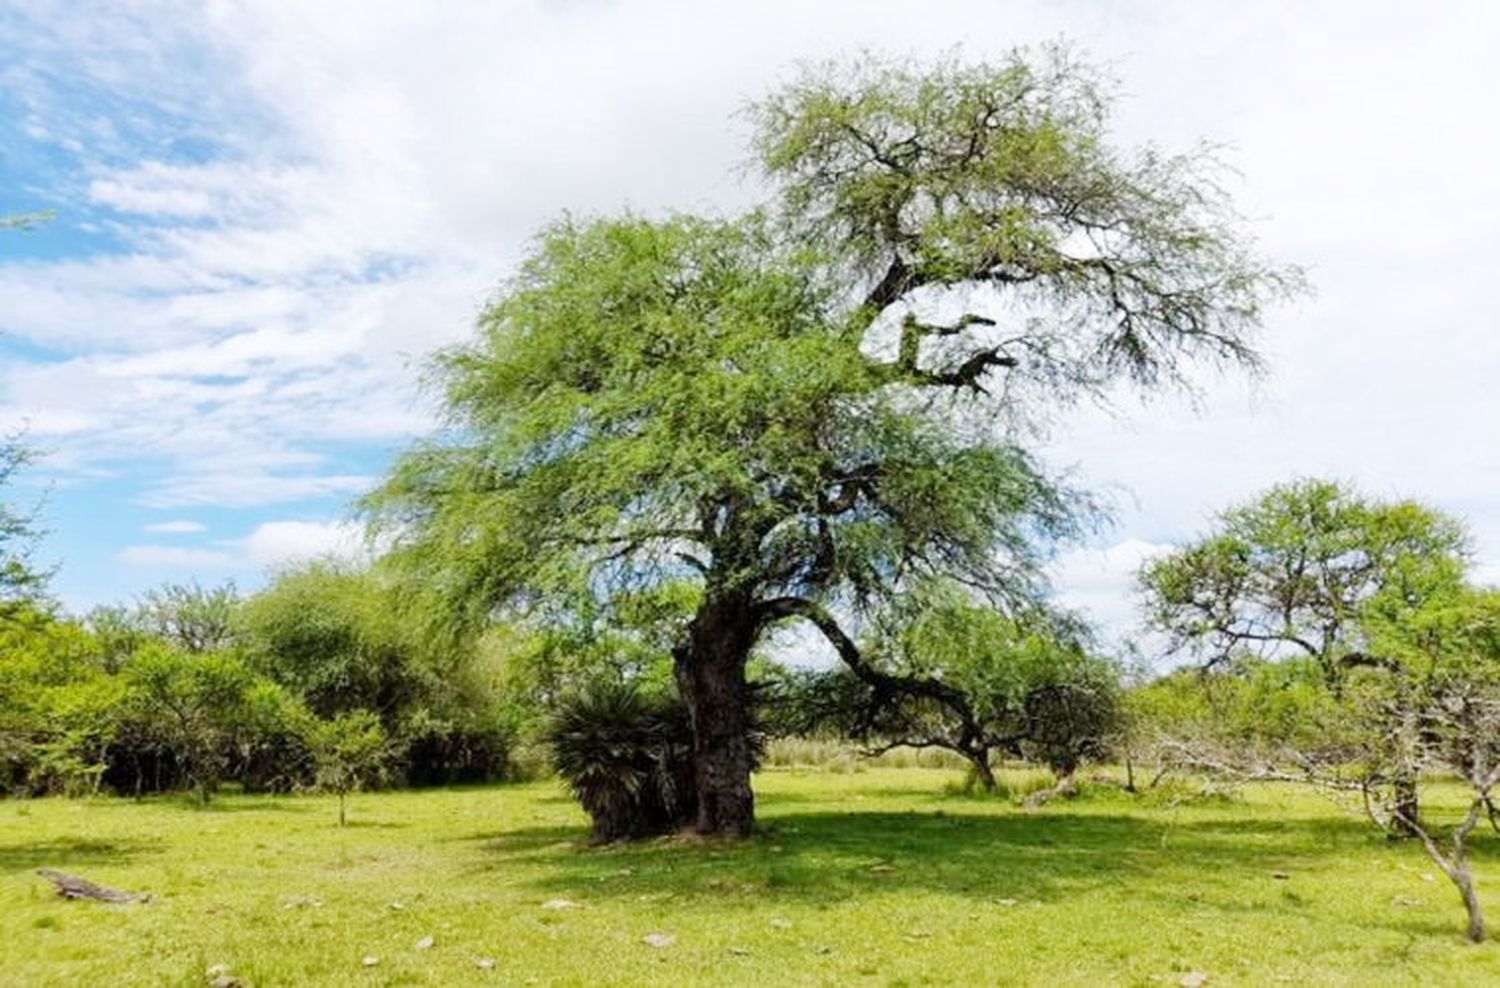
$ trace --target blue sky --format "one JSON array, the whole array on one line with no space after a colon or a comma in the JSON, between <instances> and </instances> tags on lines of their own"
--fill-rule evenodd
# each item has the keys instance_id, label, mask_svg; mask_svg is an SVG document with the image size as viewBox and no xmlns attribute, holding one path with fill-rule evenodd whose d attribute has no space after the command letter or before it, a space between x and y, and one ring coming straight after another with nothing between
<instances>
[{"instance_id":1,"label":"blue sky","mask_svg":"<svg viewBox=\"0 0 1500 988\"><path fill-rule=\"evenodd\" d=\"M163 580L232 578L252 589L275 567L359 544L349 504L385 470L394 451L436 424L418 383L423 355L466 336L475 314L540 224L564 210L736 210L756 195L736 174L745 137L731 115L801 60L870 50L927 55L959 46L973 58L1066 35L1112 69L1124 91L1116 119L1121 143L1220 141L1239 174L1229 180L1269 254L1307 266L1319 295L1270 315L1262 343L1272 367L1263 382L1203 379L1203 395L1062 415L1046 454L1115 501L1117 525L1057 560L1060 594L1113 628L1130 624L1129 576L1142 559L1201 530L1213 509L1290 475L1335 475L1379 495L1420 497L1470 520L1479 579L1500 580L1500 344L1489 286L1500 263L1500 195L1491 99L1500 89L1500 6L1454 0L1412 16L1407 3L1015 2L932 0L918 17L896 0L711 4L639 0L435 5L379 2L62 4L0 3L0 212L55 209L55 220L29 233L0 236L0 427L20 427L49 455L28 474L25 495L45 494L46 554L61 563L55 589L73 609L130 597Z\"/></svg>"}]
</instances>

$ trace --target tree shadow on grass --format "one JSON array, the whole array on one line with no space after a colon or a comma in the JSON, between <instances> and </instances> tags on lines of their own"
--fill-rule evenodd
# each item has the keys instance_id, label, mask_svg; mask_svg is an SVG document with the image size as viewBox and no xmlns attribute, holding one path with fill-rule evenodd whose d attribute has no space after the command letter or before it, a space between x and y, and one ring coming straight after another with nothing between
<instances>
[{"instance_id":1,"label":"tree shadow on grass","mask_svg":"<svg viewBox=\"0 0 1500 988\"><path fill-rule=\"evenodd\" d=\"M592 847L584 827L547 826L471 835L481 850L480 874L530 872L537 899L666 901L701 912L731 915L753 903L823 908L862 898L940 893L967 898L976 909L1056 902L1129 887L1128 896L1173 915L1213 914L1232 924L1239 916L1273 917L1290 925L1307 921L1310 900L1292 890L1287 881L1316 875L1358 847L1379 849L1385 842L1367 822L1350 817L1160 821L1122 814L1049 810L1042 812L982 813L796 811L774 815L750 841L726 842L683 836ZM1395 911L1376 925L1410 936L1448 935L1453 929L1429 916Z\"/></svg>"},{"instance_id":2,"label":"tree shadow on grass","mask_svg":"<svg viewBox=\"0 0 1500 988\"><path fill-rule=\"evenodd\" d=\"M1274 867L1314 867L1319 860L1370 836L1359 821L1323 817L1296 822L1245 820L1230 826L1218 821L1165 823L1122 814L1057 812L1015 813L795 811L776 815L748 842L725 843L682 837L590 848L583 828L550 826L474 835L484 853L481 871L530 864L540 867L539 894L568 892L593 896L670 895L676 899L733 905L746 895L764 895L813 904L832 903L862 895L908 891L934 891L986 900L1011 897L1046 901L1165 872L1205 876L1263 876L1269 883Z\"/></svg>"},{"instance_id":3,"label":"tree shadow on grass","mask_svg":"<svg viewBox=\"0 0 1500 988\"><path fill-rule=\"evenodd\" d=\"M122 840L105 840L70 837L16 844L0 845L0 872L9 873L32 870L43 867L54 867L64 870L71 868L105 865L110 866L124 865L143 855L159 853L162 845L156 841Z\"/></svg>"}]
</instances>

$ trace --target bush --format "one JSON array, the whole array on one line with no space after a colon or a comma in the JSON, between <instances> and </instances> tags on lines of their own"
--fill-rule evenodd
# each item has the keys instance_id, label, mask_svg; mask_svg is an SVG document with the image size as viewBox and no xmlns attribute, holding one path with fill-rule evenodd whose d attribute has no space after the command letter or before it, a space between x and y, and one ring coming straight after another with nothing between
<instances>
[{"instance_id":1,"label":"bush","mask_svg":"<svg viewBox=\"0 0 1500 988\"><path fill-rule=\"evenodd\" d=\"M563 699L557 707L547 736L556 768L592 820L595 838L600 841L642 837L677 830L692 820L697 812L692 755L692 732L685 706L673 697L648 695L632 682L595 681Z\"/></svg>"},{"instance_id":2,"label":"bush","mask_svg":"<svg viewBox=\"0 0 1500 988\"><path fill-rule=\"evenodd\" d=\"M462 712L457 717L440 717L423 708L412 713L400 724L396 737L397 765L406 785L416 787L473 784L497 781L506 778L512 741L510 729L499 721L489 722L477 714Z\"/></svg>"}]
</instances>

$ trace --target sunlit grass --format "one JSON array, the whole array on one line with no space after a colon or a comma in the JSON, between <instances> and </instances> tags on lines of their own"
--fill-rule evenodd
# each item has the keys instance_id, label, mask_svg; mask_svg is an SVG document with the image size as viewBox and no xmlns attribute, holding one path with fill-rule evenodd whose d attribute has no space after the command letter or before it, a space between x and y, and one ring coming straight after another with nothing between
<instances>
[{"instance_id":1,"label":"sunlit grass","mask_svg":"<svg viewBox=\"0 0 1500 988\"><path fill-rule=\"evenodd\" d=\"M1106 789L1030 811L1001 799L953 795L954 770L874 768L862 773L774 770L758 777L763 828L755 840L732 846L677 839L633 846L589 848L582 816L555 784L355 796L348 828L338 829L333 799L229 796L205 811L178 800L0 803L0 985L205 985L215 964L253 985L660 984L1179 984L1185 972L1205 971L1213 984L1476 984L1500 982L1500 945L1466 946L1457 896L1414 845L1388 843L1367 824L1313 795L1278 788L1200 804L1140 799ZM115 887L155 893L148 905L120 906L59 900L33 869L54 866ZM1486 836L1479 849L1485 900L1500 922L1500 871L1490 864L1500 844ZM674 939L654 948L642 939L658 932Z\"/></svg>"}]
</instances>

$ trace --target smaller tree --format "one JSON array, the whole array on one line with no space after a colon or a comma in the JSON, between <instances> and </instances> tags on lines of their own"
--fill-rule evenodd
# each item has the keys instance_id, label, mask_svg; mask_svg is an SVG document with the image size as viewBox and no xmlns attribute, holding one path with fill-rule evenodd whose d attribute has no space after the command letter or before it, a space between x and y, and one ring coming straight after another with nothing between
<instances>
[{"instance_id":1,"label":"smaller tree","mask_svg":"<svg viewBox=\"0 0 1500 988\"><path fill-rule=\"evenodd\" d=\"M1414 836L1458 890L1468 916L1467 935L1478 943L1487 934L1470 858L1472 834L1494 807L1495 792L1500 786L1500 593L1463 590L1442 597L1425 597L1417 609L1396 608L1385 616L1401 622L1370 629L1370 642L1379 644L1384 663L1353 665L1342 678L1336 691L1306 669L1306 660L1243 660L1215 674L1181 672L1141 692L1180 697L1196 686L1199 701L1155 706L1177 714L1157 725L1171 738L1164 743L1178 765L1235 781L1297 782L1348 798L1357 809L1389 833ZM1420 787L1435 776L1454 775L1467 790L1466 804L1458 818L1414 812Z\"/></svg>"},{"instance_id":2,"label":"smaller tree","mask_svg":"<svg viewBox=\"0 0 1500 988\"><path fill-rule=\"evenodd\" d=\"M990 792L998 785L990 762L995 754L1008 753L1045 763L1059 778L1060 791L1071 791L1071 777L1082 761L1103 754L1120 716L1118 672L1112 664L1089 653L1075 621L1039 610L1015 619L980 604L952 585L928 585L901 600L877 619L865 645L866 661L837 672L806 674L783 680L773 702L801 709L795 716L778 715L780 721L806 729L835 727L878 753L896 747L936 747L953 751L968 760L975 782Z\"/></svg>"},{"instance_id":3,"label":"smaller tree","mask_svg":"<svg viewBox=\"0 0 1500 988\"><path fill-rule=\"evenodd\" d=\"M346 826L346 798L349 793L382 784L387 778L392 756L390 741L379 719L373 712L361 710L341 714L331 719L314 721L308 733L309 745L314 755L316 784L320 789L337 793L339 826Z\"/></svg>"}]
</instances>

